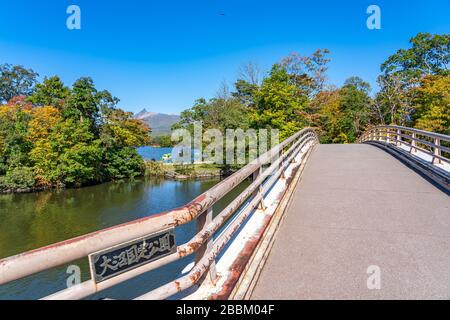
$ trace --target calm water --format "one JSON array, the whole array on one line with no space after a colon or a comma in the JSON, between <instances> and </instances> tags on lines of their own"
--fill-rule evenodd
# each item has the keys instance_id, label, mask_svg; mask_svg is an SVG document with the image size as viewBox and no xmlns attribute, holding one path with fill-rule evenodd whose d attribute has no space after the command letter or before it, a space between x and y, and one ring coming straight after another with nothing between
<instances>
[{"instance_id":1,"label":"calm water","mask_svg":"<svg viewBox=\"0 0 450 320\"><path fill-rule=\"evenodd\" d=\"M145 159L150 160L161 161L163 156L166 154L171 154L173 149L174 148L162 148L146 146L147 147L141 147L137 149L139 154Z\"/></svg>"},{"instance_id":2,"label":"calm water","mask_svg":"<svg viewBox=\"0 0 450 320\"><path fill-rule=\"evenodd\" d=\"M220 181L219 180L197 181L186 181L182 182L151 179L143 179L132 181L109 183L86 188L28 194L0 195L0 259L28 250L33 249L118 224L144 217L180 206L188 202ZM0 286L0 299L36 299L65 288L68 275L66 265L25 278L21 280ZM155 287L173 279L174 275L179 275L183 268L193 260L192 256L179 261L131 280L98 294L92 298L130 299L146 292ZM195 232L194 222L177 229L177 244L188 241ZM244 182L214 207L216 213L234 198L249 182ZM87 258L73 263L81 268L83 281L89 278Z\"/></svg>"},{"instance_id":3,"label":"calm water","mask_svg":"<svg viewBox=\"0 0 450 320\"><path fill-rule=\"evenodd\" d=\"M138 152L144 159L148 160L161 161L164 155L175 153L174 157L176 157L175 155L180 153L182 149L180 147L170 148L163 148L147 146L145 147L141 147L137 149ZM189 150L190 154L191 152L191 159L194 160L194 157L199 157L200 151L196 149ZM170 160L165 160L165 162L172 162L173 158Z\"/></svg>"}]
</instances>

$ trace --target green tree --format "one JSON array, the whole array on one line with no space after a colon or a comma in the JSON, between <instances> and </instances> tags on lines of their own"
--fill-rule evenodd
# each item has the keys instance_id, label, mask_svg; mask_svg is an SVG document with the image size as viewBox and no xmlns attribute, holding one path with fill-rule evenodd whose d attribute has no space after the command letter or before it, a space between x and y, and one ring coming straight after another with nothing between
<instances>
[{"instance_id":1,"label":"green tree","mask_svg":"<svg viewBox=\"0 0 450 320\"><path fill-rule=\"evenodd\" d=\"M410 40L411 47L407 49L401 49L391 56L382 64L381 69L383 73L378 79L380 90L377 94L373 106L373 110L374 118L378 120L376 123L385 123L403 125L414 125L413 117L417 120L417 114L421 112L416 107L413 98L417 93L416 89L424 84L423 79L432 76L446 76L450 75L449 62L450 64L450 34L434 35L427 33L420 33Z\"/></svg>"},{"instance_id":2,"label":"green tree","mask_svg":"<svg viewBox=\"0 0 450 320\"><path fill-rule=\"evenodd\" d=\"M429 75L449 75L450 51L450 34L443 34L443 35L424 33L420 33L410 40L412 47L408 49L399 49L396 54L391 56L382 64L381 69L386 75L395 74L407 82L418 81L423 77Z\"/></svg>"},{"instance_id":3,"label":"green tree","mask_svg":"<svg viewBox=\"0 0 450 320\"><path fill-rule=\"evenodd\" d=\"M99 117L100 107L99 109L100 98L97 90L95 87L92 79L88 77L84 77L79 79L74 83L69 97L65 106L64 115L67 118L72 118L77 119L81 121L90 121L92 126L96 123Z\"/></svg>"},{"instance_id":4,"label":"green tree","mask_svg":"<svg viewBox=\"0 0 450 320\"><path fill-rule=\"evenodd\" d=\"M343 128L349 142L355 142L359 135L364 131L370 120L370 106L372 102L369 95L370 89L370 85L358 77L351 77L345 81L345 85L341 88L340 93L342 108L342 112L344 113L343 122Z\"/></svg>"},{"instance_id":5,"label":"green tree","mask_svg":"<svg viewBox=\"0 0 450 320\"><path fill-rule=\"evenodd\" d=\"M319 129L319 132L321 143L348 143L349 141L348 136L345 131L344 124L345 115L343 111L342 104L341 93L339 89L333 89L335 90L322 91L317 94L311 104L314 109L316 109L319 116L319 120L316 127Z\"/></svg>"},{"instance_id":6,"label":"green tree","mask_svg":"<svg viewBox=\"0 0 450 320\"><path fill-rule=\"evenodd\" d=\"M371 120L371 109L372 101L369 95L370 89L369 84L358 77L352 77L346 80L343 88L319 92L315 97L311 103L312 107L318 114L318 126L320 133L322 143L353 143L364 130Z\"/></svg>"},{"instance_id":7,"label":"green tree","mask_svg":"<svg viewBox=\"0 0 450 320\"><path fill-rule=\"evenodd\" d=\"M268 77L264 79L260 89L256 94L256 103L254 111L251 115L251 120L253 128L268 128L280 130L280 138L284 139L290 136L302 128L308 125L309 121L305 112L308 102L308 96L295 84L290 81L291 79L285 68L277 64L273 66Z\"/></svg>"},{"instance_id":8,"label":"green tree","mask_svg":"<svg viewBox=\"0 0 450 320\"><path fill-rule=\"evenodd\" d=\"M27 190L31 188L35 185L35 179L33 169L25 166L26 167L16 167L11 169L7 171L5 176L0 176L0 190Z\"/></svg>"},{"instance_id":9,"label":"green tree","mask_svg":"<svg viewBox=\"0 0 450 320\"><path fill-rule=\"evenodd\" d=\"M46 138L40 139L34 143L34 147L30 153L30 157L34 164L35 170L41 183L45 185L52 185L78 187L84 185L101 181L101 161L103 157L104 150L99 139L95 139L95 135L90 131L90 127L88 121L80 122L71 119L66 119L56 125Z\"/></svg>"},{"instance_id":10,"label":"green tree","mask_svg":"<svg viewBox=\"0 0 450 320\"><path fill-rule=\"evenodd\" d=\"M171 139L171 136L169 135L158 135L151 138L152 145L156 145L163 148L168 148L173 146L174 145Z\"/></svg>"},{"instance_id":11,"label":"green tree","mask_svg":"<svg viewBox=\"0 0 450 320\"><path fill-rule=\"evenodd\" d=\"M255 98L256 94L259 89L259 87L257 84L253 84L248 82L247 81L242 79L238 79L235 84L235 92L232 93L232 96L238 100L241 104L247 107L253 107L255 102Z\"/></svg>"},{"instance_id":12,"label":"green tree","mask_svg":"<svg viewBox=\"0 0 450 320\"><path fill-rule=\"evenodd\" d=\"M29 102L30 101L36 106L52 106L61 109L70 93L70 89L64 85L64 84L58 76L54 76L49 78L46 77L42 83L36 84L35 89L33 93L29 98Z\"/></svg>"},{"instance_id":13,"label":"green tree","mask_svg":"<svg viewBox=\"0 0 450 320\"><path fill-rule=\"evenodd\" d=\"M37 81L38 74L31 69L26 69L22 66L19 65L13 66L10 64L4 64L0 66L0 104L3 102L7 102L16 96L29 95L32 91Z\"/></svg>"},{"instance_id":14,"label":"green tree","mask_svg":"<svg viewBox=\"0 0 450 320\"><path fill-rule=\"evenodd\" d=\"M241 128L244 130L249 127L249 110L244 105L240 103L239 99L235 97L216 97L218 98L213 98L208 101L203 98L196 100L193 107L182 112L180 116L180 121L174 127L175 129L182 127L193 131L193 124L196 122L202 122L203 128L204 130L211 129L217 129L223 132L227 129L234 129Z\"/></svg>"},{"instance_id":15,"label":"green tree","mask_svg":"<svg viewBox=\"0 0 450 320\"><path fill-rule=\"evenodd\" d=\"M112 180L116 180L128 178L133 178L141 175L145 169L145 164L141 156L137 152L135 148L127 147L124 147L116 149L107 149L105 153L104 178L107 181Z\"/></svg>"},{"instance_id":16,"label":"green tree","mask_svg":"<svg viewBox=\"0 0 450 320\"><path fill-rule=\"evenodd\" d=\"M142 121L133 118L133 114L129 112L124 112L122 109L108 108L104 106L103 111L104 123L101 128L100 134L100 138L105 151L105 156L103 161L104 165L104 180L110 180L128 178L132 178L142 174L145 169L143 160L138 154L136 150L137 147L145 146L150 144L150 128Z\"/></svg>"},{"instance_id":17,"label":"green tree","mask_svg":"<svg viewBox=\"0 0 450 320\"><path fill-rule=\"evenodd\" d=\"M120 109L107 109L109 110L104 110L103 117L105 117L105 122L101 128L101 138L104 144L107 148L122 147L131 147L135 148L148 145L150 144L150 137L149 135L151 131L147 124L140 120L134 119L132 112L126 112Z\"/></svg>"},{"instance_id":18,"label":"green tree","mask_svg":"<svg viewBox=\"0 0 450 320\"><path fill-rule=\"evenodd\" d=\"M29 165L28 153L31 147L31 143L28 141L27 136L28 125L31 118L30 110L28 110L19 106L0 106L0 175L5 173L12 168Z\"/></svg>"}]
</instances>

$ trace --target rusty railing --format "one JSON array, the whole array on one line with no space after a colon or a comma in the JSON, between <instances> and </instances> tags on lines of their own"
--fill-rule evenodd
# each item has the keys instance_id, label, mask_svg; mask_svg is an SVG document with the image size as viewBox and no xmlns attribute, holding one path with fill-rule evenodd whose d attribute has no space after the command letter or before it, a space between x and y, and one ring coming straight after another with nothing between
<instances>
[{"instance_id":1,"label":"rusty railing","mask_svg":"<svg viewBox=\"0 0 450 320\"><path fill-rule=\"evenodd\" d=\"M313 129L307 128L295 134L196 198L186 205L176 209L98 231L0 260L0 285L8 283L48 269L63 265L88 256L99 251L114 247L151 234L173 229L195 220L197 224L197 232L193 238L186 243L176 246L176 251L161 258L120 274L101 282L96 282L93 278L89 280L55 293L42 299L82 299L130 279L195 253L195 265L188 274L156 289L138 299L165 299L196 284L207 277L214 282L215 276L215 260L233 236L249 217L254 209L261 206L265 195L302 150L311 148L319 141ZM214 218L212 210L213 205L248 177L253 177L253 182ZM226 228L214 240L214 237L222 227Z\"/></svg>"}]
</instances>

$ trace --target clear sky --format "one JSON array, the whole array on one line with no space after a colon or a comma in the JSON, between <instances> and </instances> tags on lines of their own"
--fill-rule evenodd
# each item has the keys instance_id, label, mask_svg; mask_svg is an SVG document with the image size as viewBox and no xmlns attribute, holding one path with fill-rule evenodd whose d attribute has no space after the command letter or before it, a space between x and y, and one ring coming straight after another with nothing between
<instances>
[{"instance_id":1,"label":"clear sky","mask_svg":"<svg viewBox=\"0 0 450 320\"><path fill-rule=\"evenodd\" d=\"M223 82L233 83L241 65L249 61L255 62L264 70L291 52L310 53L317 48L329 48L332 53L329 74L330 82L340 86L348 76L357 75L374 85L382 62L398 49L408 47L408 40L419 32L450 33L450 0L334 0L273 0L269 1L257 0L72 0L0 0L0 63L20 64L32 68L42 76L59 75L68 86L81 76L92 76L98 89L106 89L121 99L120 108L136 112L145 107L150 111L177 113L191 106L194 100L200 97L211 98ZM366 8L374 3L381 8L382 30L369 30L366 26ZM66 26L66 8L74 3L81 8L81 30L68 30Z\"/></svg>"}]
</instances>

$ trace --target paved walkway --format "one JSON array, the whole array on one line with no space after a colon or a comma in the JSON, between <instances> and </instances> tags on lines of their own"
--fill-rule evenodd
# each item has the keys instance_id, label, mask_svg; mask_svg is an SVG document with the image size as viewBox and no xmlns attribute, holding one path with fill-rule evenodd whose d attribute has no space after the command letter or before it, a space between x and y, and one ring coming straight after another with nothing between
<instances>
[{"instance_id":1,"label":"paved walkway","mask_svg":"<svg viewBox=\"0 0 450 320\"><path fill-rule=\"evenodd\" d=\"M302 178L294 192L292 201L252 297L256 299L450 299L450 197L386 152L369 145L318 145L309 159ZM380 267L381 289L369 290L367 286L368 267L373 265Z\"/></svg>"}]
</instances>

